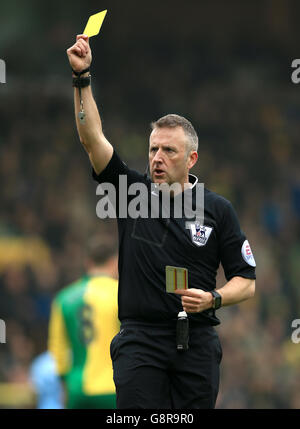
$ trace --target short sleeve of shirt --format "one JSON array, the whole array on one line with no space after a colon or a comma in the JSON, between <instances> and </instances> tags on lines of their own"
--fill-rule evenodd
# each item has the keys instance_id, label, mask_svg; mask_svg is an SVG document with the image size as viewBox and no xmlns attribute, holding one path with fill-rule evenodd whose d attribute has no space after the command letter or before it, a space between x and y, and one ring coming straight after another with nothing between
<instances>
[{"instance_id":1,"label":"short sleeve of shirt","mask_svg":"<svg viewBox=\"0 0 300 429\"><path fill-rule=\"evenodd\" d=\"M128 168L126 164L122 161L116 151L114 150L112 157L105 169L98 175L96 173L93 168L92 173L94 180L101 184L105 182L112 183L117 190L119 187L119 176L126 176L127 184L129 185L135 182L139 182L144 176L135 171Z\"/></svg>"},{"instance_id":2,"label":"short sleeve of shirt","mask_svg":"<svg viewBox=\"0 0 300 429\"><path fill-rule=\"evenodd\" d=\"M102 202L100 201L97 206L96 211L99 217L105 218L108 214L112 217L122 218L127 217L127 211L128 203L135 197L129 191L131 185L140 184L145 187L147 192L147 180L145 176L134 170L128 168L126 164L122 161L115 150L114 151L112 157L105 169L98 175L92 169L92 176L99 184L100 190L98 195L104 195ZM107 202L108 199L110 203L110 208L104 209L103 207Z\"/></svg>"},{"instance_id":3,"label":"short sleeve of shirt","mask_svg":"<svg viewBox=\"0 0 300 429\"><path fill-rule=\"evenodd\" d=\"M69 371L71 367L71 358L70 353L71 347L69 338L66 327L62 309L58 299L56 298L53 302L51 307L51 311L49 323L48 348L54 359L56 366L56 370L58 375L62 376L66 375Z\"/></svg>"},{"instance_id":4,"label":"short sleeve of shirt","mask_svg":"<svg viewBox=\"0 0 300 429\"><path fill-rule=\"evenodd\" d=\"M241 230L237 215L232 205L228 200L225 204L224 215L221 223L220 236L220 256L225 276L228 281L235 276L238 276L252 279L256 278L255 270L256 264L248 241L245 235Z\"/></svg>"}]
</instances>

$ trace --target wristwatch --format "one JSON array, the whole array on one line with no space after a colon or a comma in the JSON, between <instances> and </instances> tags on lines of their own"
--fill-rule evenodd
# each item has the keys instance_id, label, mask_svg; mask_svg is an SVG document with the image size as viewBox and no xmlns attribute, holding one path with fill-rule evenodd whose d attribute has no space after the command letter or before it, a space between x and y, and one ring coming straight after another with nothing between
<instances>
[{"instance_id":1,"label":"wristwatch","mask_svg":"<svg viewBox=\"0 0 300 429\"><path fill-rule=\"evenodd\" d=\"M213 304L212 308L216 310L220 308L222 304L222 298L220 294L215 290L213 290L209 292L212 294L213 298Z\"/></svg>"}]
</instances>

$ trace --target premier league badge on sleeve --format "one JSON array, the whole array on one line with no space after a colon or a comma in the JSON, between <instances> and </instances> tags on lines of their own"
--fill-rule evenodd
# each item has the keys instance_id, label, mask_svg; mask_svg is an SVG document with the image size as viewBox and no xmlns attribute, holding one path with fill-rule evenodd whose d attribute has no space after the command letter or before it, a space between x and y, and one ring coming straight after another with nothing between
<instances>
[{"instance_id":1,"label":"premier league badge on sleeve","mask_svg":"<svg viewBox=\"0 0 300 429\"><path fill-rule=\"evenodd\" d=\"M241 252L242 254L242 256L246 263L253 267L256 267L256 263L248 240L245 240L242 246Z\"/></svg>"},{"instance_id":2,"label":"premier league badge on sleeve","mask_svg":"<svg viewBox=\"0 0 300 429\"><path fill-rule=\"evenodd\" d=\"M190 229L192 241L198 246L205 246L209 238L213 228L202 225L201 226L199 222L195 222L190 224Z\"/></svg>"}]
</instances>

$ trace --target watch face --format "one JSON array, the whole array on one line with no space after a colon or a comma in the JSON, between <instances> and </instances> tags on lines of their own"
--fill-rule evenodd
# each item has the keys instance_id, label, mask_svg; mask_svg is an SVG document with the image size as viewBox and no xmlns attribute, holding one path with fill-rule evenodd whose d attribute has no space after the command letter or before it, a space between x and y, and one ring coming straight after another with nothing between
<instances>
[{"instance_id":1,"label":"watch face","mask_svg":"<svg viewBox=\"0 0 300 429\"><path fill-rule=\"evenodd\" d=\"M215 297L214 302L214 308L216 309L220 308L221 304L221 297L217 296L219 297Z\"/></svg>"},{"instance_id":2,"label":"watch face","mask_svg":"<svg viewBox=\"0 0 300 429\"><path fill-rule=\"evenodd\" d=\"M211 291L211 293L213 296L213 308L216 309L220 308L222 304L222 298L220 294L214 290L215 291Z\"/></svg>"}]
</instances>

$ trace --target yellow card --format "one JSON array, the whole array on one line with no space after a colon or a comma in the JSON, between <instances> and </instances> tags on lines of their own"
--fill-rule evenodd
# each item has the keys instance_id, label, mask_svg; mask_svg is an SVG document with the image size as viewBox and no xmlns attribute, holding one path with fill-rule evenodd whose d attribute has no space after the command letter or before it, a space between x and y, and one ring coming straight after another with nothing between
<instances>
[{"instance_id":1,"label":"yellow card","mask_svg":"<svg viewBox=\"0 0 300 429\"><path fill-rule=\"evenodd\" d=\"M107 10L103 11L90 16L84 31L83 34L87 35L88 37L97 36L100 31L103 22L107 12Z\"/></svg>"},{"instance_id":2,"label":"yellow card","mask_svg":"<svg viewBox=\"0 0 300 429\"><path fill-rule=\"evenodd\" d=\"M174 290L183 289L188 289L188 271L186 268L167 266L165 267L166 271L166 291L169 293L173 293L176 291Z\"/></svg>"}]
</instances>

